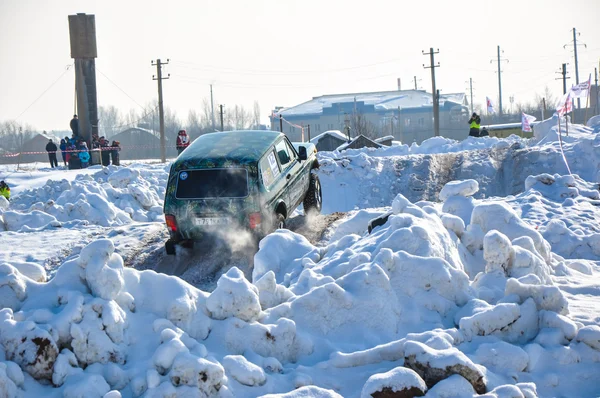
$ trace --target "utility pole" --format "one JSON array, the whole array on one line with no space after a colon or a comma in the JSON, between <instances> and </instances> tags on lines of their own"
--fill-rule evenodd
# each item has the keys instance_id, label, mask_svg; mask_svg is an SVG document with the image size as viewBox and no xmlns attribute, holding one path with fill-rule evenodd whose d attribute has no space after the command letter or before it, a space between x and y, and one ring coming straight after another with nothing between
<instances>
[{"instance_id":1,"label":"utility pole","mask_svg":"<svg viewBox=\"0 0 600 398\"><path fill-rule=\"evenodd\" d=\"M599 94L598 79L598 71L596 67L595 70L595 85L596 89L594 107L594 114L597 115L598 113L597 108L598 110L598 102L600 98ZM591 92L591 87L590 90Z\"/></svg>"},{"instance_id":2,"label":"utility pole","mask_svg":"<svg viewBox=\"0 0 600 398\"><path fill-rule=\"evenodd\" d=\"M162 92L162 80L170 78L170 74L166 77L162 77L162 66L170 63L168 58L166 64L159 59L157 59L156 62L152 61L151 65L157 67L157 74L155 77L153 74L153 80L158 80L158 100L159 112L160 134L161 156L161 162L166 162L166 149L165 142L164 119L163 99Z\"/></svg>"},{"instance_id":3,"label":"utility pole","mask_svg":"<svg viewBox=\"0 0 600 398\"><path fill-rule=\"evenodd\" d=\"M472 78L469 78L469 83L470 97L471 113L475 112L474 111L473 96L473 82Z\"/></svg>"},{"instance_id":4,"label":"utility pole","mask_svg":"<svg viewBox=\"0 0 600 398\"><path fill-rule=\"evenodd\" d=\"M309 143L311 138L310 129L310 124L308 124L307 126L308 138Z\"/></svg>"},{"instance_id":5,"label":"utility pole","mask_svg":"<svg viewBox=\"0 0 600 398\"><path fill-rule=\"evenodd\" d=\"M561 71L557 72L558 73L562 75L562 78L557 78L554 80L558 80L562 79L563 83L563 94L566 94L566 88L567 90L566 81L568 79L570 79L570 77L567 77L567 70L566 68L567 64L563 62Z\"/></svg>"},{"instance_id":6,"label":"utility pole","mask_svg":"<svg viewBox=\"0 0 600 398\"><path fill-rule=\"evenodd\" d=\"M439 54L439 49L434 52L433 48L430 48L430 51L427 53L423 51L422 52L423 55L430 55L430 66L426 66L423 64L424 69L431 69L432 85L433 108L434 126L434 135L438 137L440 132L439 113L439 97L437 89L436 91L435 74L435 68L440 67L440 63L435 64L434 59L434 54Z\"/></svg>"},{"instance_id":7,"label":"utility pole","mask_svg":"<svg viewBox=\"0 0 600 398\"><path fill-rule=\"evenodd\" d=\"M220 118L221 132L225 131L224 130L224 110L223 112L224 105L220 104L222 105L219 105L220 111Z\"/></svg>"},{"instance_id":8,"label":"utility pole","mask_svg":"<svg viewBox=\"0 0 600 398\"><path fill-rule=\"evenodd\" d=\"M574 51L575 72L576 84L579 84L578 60L577 47L577 39L578 33L576 32L576 28L572 28L573 34L573 41L572 43ZM577 98L577 107L579 110L581 103L580 105L580 100L581 99ZM582 43L583 46L587 48L587 45ZM563 46L563 48L566 48L569 44Z\"/></svg>"},{"instance_id":9,"label":"utility pole","mask_svg":"<svg viewBox=\"0 0 600 398\"><path fill-rule=\"evenodd\" d=\"M415 75L414 77L414 85L416 91L417 89L417 79Z\"/></svg>"},{"instance_id":10,"label":"utility pole","mask_svg":"<svg viewBox=\"0 0 600 398\"><path fill-rule=\"evenodd\" d=\"M398 91L401 91L401 78L397 78L397 83Z\"/></svg>"},{"instance_id":11,"label":"utility pole","mask_svg":"<svg viewBox=\"0 0 600 398\"><path fill-rule=\"evenodd\" d=\"M281 113L279 116L280 132L283 132L283 119Z\"/></svg>"},{"instance_id":12,"label":"utility pole","mask_svg":"<svg viewBox=\"0 0 600 398\"><path fill-rule=\"evenodd\" d=\"M210 88L211 104L211 110L212 126L212 130L215 131L216 131L215 124L214 105L213 99L213 95L212 84L210 84Z\"/></svg>"},{"instance_id":13,"label":"utility pole","mask_svg":"<svg viewBox=\"0 0 600 398\"><path fill-rule=\"evenodd\" d=\"M507 59L501 58L501 52L499 44L497 47L497 56L498 72L497 70L498 75L499 95L499 115L501 118L503 113L502 100L502 94L501 73L501 62L504 61L509 62ZM495 59L491 59L490 63L494 61Z\"/></svg>"}]
</instances>

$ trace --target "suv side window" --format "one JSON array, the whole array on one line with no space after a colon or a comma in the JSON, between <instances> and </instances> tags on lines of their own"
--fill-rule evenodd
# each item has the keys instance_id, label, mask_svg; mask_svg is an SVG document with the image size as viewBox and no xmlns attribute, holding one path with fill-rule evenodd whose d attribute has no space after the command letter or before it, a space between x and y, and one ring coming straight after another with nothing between
<instances>
[{"instance_id":1,"label":"suv side window","mask_svg":"<svg viewBox=\"0 0 600 398\"><path fill-rule=\"evenodd\" d=\"M282 169L285 169L295 158L295 153L291 149L287 143L285 139L276 144L275 149L281 165Z\"/></svg>"},{"instance_id":2,"label":"suv side window","mask_svg":"<svg viewBox=\"0 0 600 398\"><path fill-rule=\"evenodd\" d=\"M279 176L280 172L279 166L276 159L275 154L272 149L267 153L267 155L262 158L259 163L260 172L262 176L263 183L265 187L269 187L278 176Z\"/></svg>"}]
</instances>

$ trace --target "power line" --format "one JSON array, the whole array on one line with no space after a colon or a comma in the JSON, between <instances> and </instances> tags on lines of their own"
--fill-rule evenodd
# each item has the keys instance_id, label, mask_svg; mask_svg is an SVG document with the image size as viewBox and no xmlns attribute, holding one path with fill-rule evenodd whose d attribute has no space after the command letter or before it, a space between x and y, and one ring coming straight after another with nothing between
<instances>
[{"instance_id":1,"label":"power line","mask_svg":"<svg viewBox=\"0 0 600 398\"><path fill-rule=\"evenodd\" d=\"M40 99L64 76L70 69L73 65L74 64L71 64L67 65L64 72L47 88L23 111L13 120L17 120L24 114Z\"/></svg>"},{"instance_id":2,"label":"power line","mask_svg":"<svg viewBox=\"0 0 600 398\"><path fill-rule=\"evenodd\" d=\"M96 67L96 70L105 78L118 89L122 92L130 99L136 104L143 109L146 109L141 105L121 88L115 83L107 76L101 71Z\"/></svg>"},{"instance_id":3,"label":"power line","mask_svg":"<svg viewBox=\"0 0 600 398\"><path fill-rule=\"evenodd\" d=\"M178 61L174 61L175 65L180 64L181 67L192 69L209 70L213 70L225 73L252 74L274 74L287 75L304 74L327 73L331 73L366 68L400 61L404 58L395 58L374 63L354 66L339 68L312 70L268 70L246 69L240 69L228 67L207 65L202 65L190 62ZM192 66L181 65L182 64L187 64Z\"/></svg>"}]
</instances>

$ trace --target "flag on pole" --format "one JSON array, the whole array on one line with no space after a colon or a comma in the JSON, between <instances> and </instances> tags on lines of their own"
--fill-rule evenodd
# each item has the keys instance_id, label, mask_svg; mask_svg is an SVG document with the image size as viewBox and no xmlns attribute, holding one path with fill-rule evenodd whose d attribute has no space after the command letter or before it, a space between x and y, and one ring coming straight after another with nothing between
<instances>
[{"instance_id":1,"label":"flag on pole","mask_svg":"<svg viewBox=\"0 0 600 398\"><path fill-rule=\"evenodd\" d=\"M536 120L536 117L522 113L522 131L525 132L532 132L532 130L531 123Z\"/></svg>"},{"instance_id":2,"label":"flag on pole","mask_svg":"<svg viewBox=\"0 0 600 398\"><path fill-rule=\"evenodd\" d=\"M569 91L561 97L557 105L556 112L557 110L558 115L562 117L566 114L571 112L573 108L573 100L571 96L571 91Z\"/></svg>"},{"instance_id":3,"label":"flag on pole","mask_svg":"<svg viewBox=\"0 0 600 398\"><path fill-rule=\"evenodd\" d=\"M588 81L579 83L579 84L572 86L571 90L571 98L587 98L589 94L589 92L591 85L591 75L590 73Z\"/></svg>"},{"instance_id":4,"label":"flag on pole","mask_svg":"<svg viewBox=\"0 0 600 398\"><path fill-rule=\"evenodd\" d=\"M486 105L488 114L494 114L495 112L493 106L493 104L490 98L488 97L486 97Z\"/></svg>"}]
</instances>

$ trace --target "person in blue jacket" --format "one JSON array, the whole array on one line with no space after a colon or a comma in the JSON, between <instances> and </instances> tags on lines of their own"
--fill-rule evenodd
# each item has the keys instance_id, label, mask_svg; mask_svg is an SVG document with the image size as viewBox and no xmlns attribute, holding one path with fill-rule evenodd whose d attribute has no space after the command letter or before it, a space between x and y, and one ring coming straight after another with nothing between
<instances>
[{"instance_id":1,"label":"person in blue jacket","mask_svg":"<svg viewBox=\"0 0 600 398\"><path fill-rule=\"evenodd\" d=\"M88 151L87 145L85 141L84 141L80 143L79 151L80 151L78 155L81 162L81 168L85 168L89 167L90 155Z\"/></svg>"},{"instance_id":2,"label":"person in blue jacket","mask_svg":"<svg viewBox=\"0 0 600 398\"><path fill-rule=\"evenodd\" d=\"M66 153L67 148L67 144L65 140L66 139L61 139L59 147L61 151L62 157L65 167L67 166L67 151Z\"/></svg>"}]
</instances>

